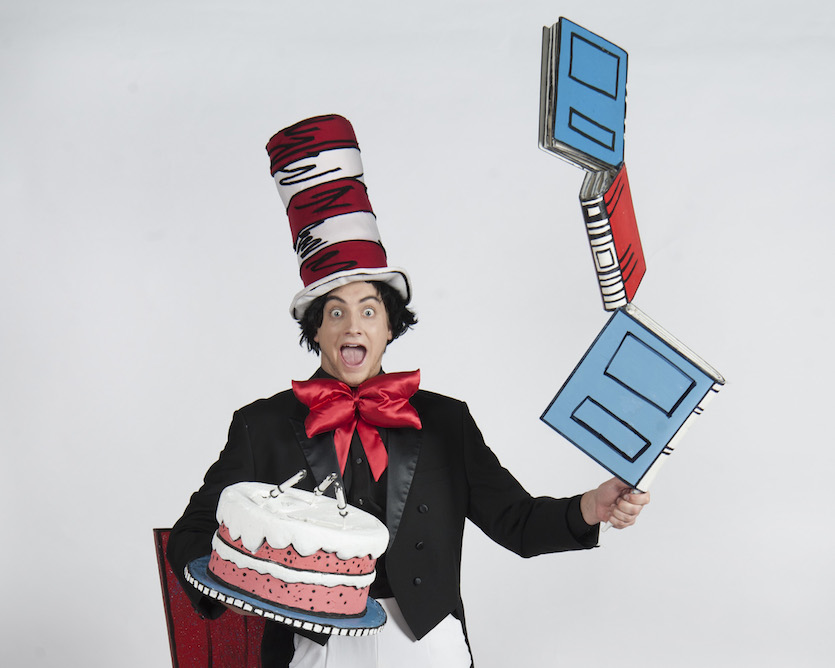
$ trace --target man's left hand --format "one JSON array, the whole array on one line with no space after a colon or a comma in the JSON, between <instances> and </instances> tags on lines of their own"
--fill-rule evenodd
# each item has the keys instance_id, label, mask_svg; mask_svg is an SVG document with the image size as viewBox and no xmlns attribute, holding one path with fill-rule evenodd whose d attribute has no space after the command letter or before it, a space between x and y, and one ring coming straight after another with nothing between
<instances>
[{"instance_id":1,"label":"man's left hand","mask_svg":"<svg viewBox=\"0 0 835 668\"><path fill-rule=\"evenodd\" d=\"M608 521L614 528L621 529L634 524L643 507L650 502L650 492L634 492L630 486L616 478L612 478L595 489L587 492L581 497L581 509L585 522L591 525Z\"/></svg>"}]
</instances>

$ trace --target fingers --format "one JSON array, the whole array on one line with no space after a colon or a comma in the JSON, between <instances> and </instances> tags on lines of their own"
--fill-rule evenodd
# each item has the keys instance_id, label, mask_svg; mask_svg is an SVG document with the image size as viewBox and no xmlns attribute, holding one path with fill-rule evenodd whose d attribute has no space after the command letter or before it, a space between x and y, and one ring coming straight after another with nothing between
<instances>
[{"instance_id":1,"label":"fingers","mask_svg":"<svg viewBox=\"0 0 835 668\"><path fill-rule=\"evenodd\" d=\"M599 487L612 497L612 496L619 495L621 496L631 491L631 486L625 483L616 477L614 477L604 483Z\"/></svg>"},{"instance_id":2,"label":"fingers","mask_svg":"<svg viewBox=\"0 0 835 668\"><path fill-rule=\"evenodd\" d=\"M624 494L621 498L625 501L634 505L644 506L650 503L650 492L639 492L630 490L627 494Z\"/></svg>"},{"instance_id":3,"label":"fingers","mask_svg":"<svg viewBox=\"0 0 835 668\"><path fill-rule=\"evenodd\" d=\"M616 501L611 511L609 521L613 527L620 529L630 526L635 523L644 506L648 504L650 500L649 493L642 493L628 492L621 495Z\"/></svg>"}]
</instances>

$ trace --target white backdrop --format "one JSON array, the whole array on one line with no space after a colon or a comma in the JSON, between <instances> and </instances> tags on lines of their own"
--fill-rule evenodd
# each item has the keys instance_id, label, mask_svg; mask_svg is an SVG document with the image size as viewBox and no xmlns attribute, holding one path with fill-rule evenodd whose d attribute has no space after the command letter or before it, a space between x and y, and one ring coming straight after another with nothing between
<instances>
[{"instance_id":1,"label":"white backdrop","mask_svg":"<svg viewBox=\"0 0 835 668\"><path fill-rule=\"evenodd\" d=\"M633 530L606 533L603 547L591 552L522 560L467 529L463 586L476 664L481 668L512 665L823 666L832 661L835 588L831 523L832 399L831 215L835 12L829 2L670 2L427 0L416 5L379 0L257 1L1 0L0 5L0 277L3 463L0 484L3 532L2 666L165 666L170 660L150 529L173 523L221 448L233 410L311 374L317 361L299 348L288 301L300 286L286 221L262 148L274 131L310 115L339 112L353 121L362 149L369 191L390 260L411 272L420 325L388 350L387 370L422 369L424 387L466 399L498 456L535 495L579 493L607 478L605 472L537 419L604 323L577 197L583 172L536 149L541 26L563 15L625 47L630 56L626 159L649 269L635 303L722 372L729 382L664 468L653 489L653 503Z\"/></svg>"}]
</instances>

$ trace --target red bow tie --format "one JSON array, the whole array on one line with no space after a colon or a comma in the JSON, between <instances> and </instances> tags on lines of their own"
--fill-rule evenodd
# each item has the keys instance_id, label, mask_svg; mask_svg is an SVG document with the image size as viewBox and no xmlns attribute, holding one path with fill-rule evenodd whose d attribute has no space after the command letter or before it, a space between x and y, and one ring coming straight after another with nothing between
<instances>
[{"instance_id":1,"label":"red bow tie","mask_svg":"<svg viewBox=\"0 0 835 668\"><path fill-rule=\"evenodd\" d=\"M410 427L421 430L422 424L416 411L409 401L419 387L419 371L377 375L363 382L356 388L351 388L343 382L333 379L315 379L307 381L292 381L294 395L311 410L305 422L307 437L334 430L334 440L340 470L344 472L354 431L358 432L375 481L379 479L387 465L388 455L379 433L375 427Z\"/></svg>"}]
</instances>

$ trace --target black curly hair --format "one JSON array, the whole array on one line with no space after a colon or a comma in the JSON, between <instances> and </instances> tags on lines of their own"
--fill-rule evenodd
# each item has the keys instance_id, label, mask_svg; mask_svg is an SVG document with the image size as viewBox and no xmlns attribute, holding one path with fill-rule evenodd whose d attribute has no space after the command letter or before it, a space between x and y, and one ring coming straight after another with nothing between
<instances>
[{"instance_id":1,"label":"black curly hair","mask_svg":"<svg viewBox=\"0 0 835 668\"><path fill-rule=\"evenodd\" d=\"M392 287L386 283L378 281L367 281L375 287L385 307L392 334L392 340L396 339L417 323L417 318L414 312L408 308L406 300ZM308 307L298 321L301 329L300 340L300 346L307 346L308 350L314 352L318 355L320 351L319 345L314 339L323 321L325 303L328 295L326 294L315 299Z\"/></svg>"}]
</instances>

